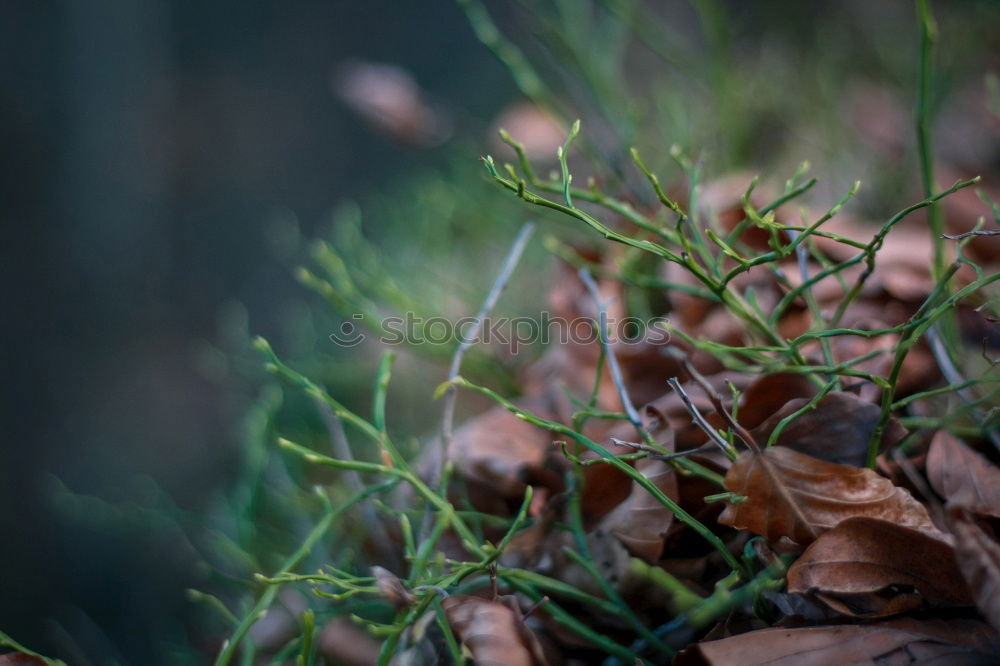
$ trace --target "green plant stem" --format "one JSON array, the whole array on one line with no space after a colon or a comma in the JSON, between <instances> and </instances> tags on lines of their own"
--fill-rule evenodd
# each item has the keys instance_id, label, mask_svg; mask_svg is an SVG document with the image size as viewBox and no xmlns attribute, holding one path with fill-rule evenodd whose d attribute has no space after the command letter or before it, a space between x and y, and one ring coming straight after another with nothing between
<instances>
[{"instance_id":1,"label":"green plant stem","mask_svg":"<svg viewBox=\"0 0 1000 666\"><path fill-rule=\"evenodd\" d=\"M930 198L934 190L932 133L931 128L931 104L933 68L933 53L937 36L937 29L930 7L930 0L915 0L920 28L919 82L915 121L916 125L917 143L923 189L926 197ZM945 270L945 244L942 235L944 231L943 217L940 208L936 203L932 203L928 211L929 225L934 249L933 258L932 279L939 281Z\"/></svg>"},{"instance_id":2,"label":"green plant stem","mask_svg":"<svg viewBox=\"0 0 1000 666\"><path fill-rule=\"evenodd\" d=\"M762 315L749 305L741 295L727 288L725 281L718 282L686 252L679 255L659 244L646 240L638 240L615 231L581 209L551 201L526 190L523 181L515 182L498 174L493 158L488 156L484 160L484 164L495 180L515 193L526 202L557 211L581 221L600 233L607 239L648 252L684 267L700 282L717 294L729 311L752 326L758 333L775 345L785 346L784 341ZM797 351L785 348L795 364L804 365L805 361Z\"/></svg>"},{"instance_id":3,"label":"green plant stem","mask_svg":"<svg viewBox=\"0 0 1000 666\"><path fill-rule=\"evenodd\" d=\"M878 453L879 444L890 417L895 394L895 390L902 367L908 353L935 321L947 313L957 303L969 295L986 286L1000 280L1000 272L973 282L946 299L939 305L930 309L920 325L909 332L908 336L897 345L894 360L888 378L888 387L883 391L880 418L871 435L866 466L874 469ZM937 291L945 289L945 283L938 283L938 289L930 297L934 297ZM930 298L925 303L925 307L931 302Z\"/></svg>"},{"instance_id":4,"label":"green plant stem","mask_svg":"<svg viewBox=\"0 0 1000 666\"><path fill-rule=\"evenodd\" d=\"M289 571L298 565L309 554L316 543L323 538L334 521L347 510L356 504L395 485L395 480L369 488L334 509L323 492L321 496L326 504L326 512L297 550L288 557L279 568L279 572ZM273 585L268 586L251 609L242 619L230 638L226 641L215 662L215 666L224 666L230 662L243 639L252 626L263 617L273 601L279 588Z\"/></svg>"},{"instance_id":5,"label":"green plant stem","mask_svg":"<svg viewBox=\"0 0 1000 666\"><path fill-rule=\"evenodd\" d=\"M47 658L25 647L4 632L0 631L0 647L5 647L10 648L18 652L35 658L43 662L49 666L67 666L63 661L55 659Z\"/></svg>"},{"instance_id":6,"label":"green plant stem","mask_svg":"<svg viewBox=\"0 0 1000 666\"><path fill-rule=\"evenodd\" d=\"M769 437L766 446L769 447L773 446L777 441L784 429L793 421L804 414L815 409L819 402L832 390L838 385L835 379L829 383L809 401L799 409L782 419L776 426Z\"/></svg>"},{"instance_id":7,"label":"green plant stem","mask_svg":"<svg viewBox=\"0 0 1000 666\"><path fill-rule=\"evenodd\" d=\"M570 428L559 423L547 420L526 412L490 389L473 384L462 378L457 378L456 384L487 396L526 422L573 439L608 461L613 466L628 476L651 494L658 501L673 512L677 518L697 532L717 550L734 571L741 571L741 564L728 550L719 538L703 524L684 510L644 476L628 464L620 460L602 446Z\"/></svg>"}]
</instances>

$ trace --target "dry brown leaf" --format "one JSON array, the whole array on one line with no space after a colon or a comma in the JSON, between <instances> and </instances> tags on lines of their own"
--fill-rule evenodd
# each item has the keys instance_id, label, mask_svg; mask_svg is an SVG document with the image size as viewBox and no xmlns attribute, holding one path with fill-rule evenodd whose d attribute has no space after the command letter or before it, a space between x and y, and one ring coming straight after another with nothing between
<instances>
[{"instance_id":1,"label":"dry brown leaf","mask_svg":"<svg viewBox=\"0 0 1000 666\"><path fill-rule=\"evenodd\" d=\"M876 405L862 400L853 394L842 392L834 392L823 397L813 410L801 415L788 424L778 437L776 443L825 461L860 467L865 464L870 437L880 417L880 408ZM769 437L780 421L803 407L809 401L803 397L790 401L752 431L755 439L762 447L766 444ZM905 436L906 430L894 419L890 419L882 440L882 448L893 445Z\"/></svg>"},{"instance_id":2,"label":"dry brown leaf","mask_svg":"<svg viewBox=\"0 0 1000 666\"><path fill-rule=\"evenodd\" d=\"M356 624L345 617L332 618L325 624L318 637L318 652L328 663L339 664L343 666L367 666L377 662L380 644Z\"/></svg>"},{"instance_id":3,"label":"dry brown leaf","mask_svg":"<svg viewBox=\"0 0 1000 666\"><path fill-rule=\"evenodd\" d=\"M932 440L926 463L928 479L935 490L947 500L949 505L959 505L977 514L1000 517L1000 469L966 445L945 431L939 431Z\"/></svg>"},{"instance_id":4,"label":"dry brown leaf","mask_svg":"<svg viewBox=\"0 0 1000 666\"><path fill-rule=\"evenodd\" d=\"M774 628L755 631L716 641L704 642L692 646L678 654L673 666L830 666L883 665L921 663L984 665L996 664L997 637L981 623L965 620L920 622L906 617L894 621L868 625L825 626L787 629Z\"/></svg>"},{"instance_id":5,"label":"dry brown leaf","mask_svg":"<svg viewBox=\"0 0 1000 666\"><path fill-rule=\"evenodd\" d=\"M428 104L419 86L409 72L397 66L353 60L342 63L331 82L336 95L375 129L392 138L409 144L424 147L436 146L447 140L451 134L451 121L443 111Z\"/></svg>"},{"instance_id":6,"label":"dry brown leaf","mask_svg":"<svg viewBox=\"0 0 1000 666\"><path fill-rule=\"evenodd\" d=\"M673 522L674 516L672 512L657 500L645 489L633 482L631 493L626 500L605 517L601 524L623 543L633 555L642 559L648 563L655 563L662 555L665 537ZM636 469L648 479L668 497L676 500L678 496L677 472L664 461L645 459L636 463Z\"/></svg>"},{"instance_id":7,"label":"dry brown leaf","mask_svg":"<svg viewBox=\"0 0 1000 666\"><path fill-rule=\"evenodd\" d=\"M788 591L792 593L815 593L816 597L838 612L855 617L879 618L928 606L972 605L972 597L957 565L953 548L944 542L895 523L864 517L848 518L819 537L790 568L787 575Z\"/></svg>"},{"instance_id":8,"label":"dry brown leaf","mask_svg":"<svg viewBox=\"0 0 1000 666\"><path fill-rule=\"evenodd\" d=\"M1000 632L1000 545L994 535L989 534L970 513L960 506L950 506L948 510L949 526L955 537L955 551L958 565L975 598L977 606L982 614L996 630Z\"/></svg>"},{"instance_id":9,"label":"dry brown leaf","mask_svg":"<svg viewBox=\"0 0 1000 666\"><path fill-rule=\"evenodd\" d=\"M995 186L995 179L989 179L994 187L984 183L978 187L961 190L943 199L942 204L950 233L959 233L971 230L986 211L978 192L982 190L993 201L1000 201L1000 191ZM979 262L995 261L1000 254L1000 236L977 236L970 241L965 250L971 258ZM953 182L959 178L953 178L957 172L952 169L937 175L938 182ZM952 177L951 181L945 180ZM989 224L986 228L992 228Z\"/></svg>"},{"instance_id":10,"label":"dry brown leaf","mask_svg":"<svg viewBox=\"0 0 1000 666\"><path fill-rule=\"evenodd\" d=\"M527 626L514 598L505 596L493 602L478 597L457 595L446 598L442 602L447 618L456 635L472 652L476 664L483 666L544 666L546 662L542 649L535 636Z\"/></svg>"},{"instance_id":11,"label":"dry brown leaf","mask_svg":"<svg viewBox=\"0 0 1000 666\"><path fill-rule=\"evenodd\" d=\"M380 595L398 609L406 608L416 603L416 599L412 592L410 592L399 578L390 571L380 566L372 566L371 571L375 579L375 583Z\"/></svg>"},{"instance_id":12,"label":"dry brown leaf","mask_svg":"<svg viewBox=\"0 0 1000 666\"><path fill-rule=\"evenodd\" d=\"M495 407L465 423L455 432L451 445L450 453L458 471L470 482L470 496L476 506L484 511L491 510L503 516L506 512L505 507L508 503L517 503L523 498L527 482L534 481L533 485L552 485L554 490L561 490L561 475L548 472L547 464L553 453L550 433L520 419L502 407ZM533 412L547 415L533 403L524 407ZM498 505L489 506L490 500Z\"/></svg>"},{"instance_id":13,"label":"dry brown leaf","mask_svg":"<svg viewBox=\"0 0 1000 666\"><path fill-rule=\"evenodd\" d=\"M619 470L607 464L598 464L584 467L584 484L581 496L582 510L585 528L589 530L629 497L633 483L629 477ZM623 449L626 447L612 447L608 449L615 453L615 448Z\"/></svg>"},{"instance_id":14,"label":"dry brown leaf","mask_svg":"<svg viewBox=\"0 0 1000 666\"><path fill-rule=\"evenodd\" d=\"M527 102L517 102L506 108L494 122L490 136L496 154L505 154L512 160L515 156L514 151L498 137L498 131L503 128L513 138L521 144L527 156L533 163L542 162L556 163L557 150L565 142L565 129L560 121L553 117L549 112L538 106Z\"/></svg>"},{"instance_id":15,"label":"dry brown leaf","mask_svg":"<svg viewBox=\"0 0 1000 666\"><path fill-rule=\"evenodd\" d=\"M45 666L45 661L40 658L22 653L10 653L8 654L0 655L0 666Z\"/></svg>"},{"instance_id":16,"label":"dry brown leaf","mask_svg":"<svg viewBox=\"0 0 1000 666\"><path fill-rule=\"evenodd\" d=\"M865 516L887 520L922 531L936 538L948 539L933 526L926 509L904 489L897 487L871 470L826 462L783 446L773 446L759 453L746 452L738 458L725 476L724 484L727 489L748 499L742 502L728 504L719 518L719 523L741 529L747 529L773 543L784 537L801 546L807 546L821 534L850 517Z\"/></svg>"},{"instance_id":17,"label":"dry brown leaf","mask_svg":"<svg viewBox=\"0 0 1000 666\"><path fill-rule=\"evenodd\" d=\"M657 561L662 553L665 536L673 523L674 515L647 491L620 471L605 465L597 465L589 469L607 468L606 476L612 472L619 477L613 488L609 488L609 479L603 479L591 473L587 475L582 499L585 512L585 519L589 518L586 509L601 517L596 526L597 530L609 532L621 541L633 555L649 563ZM633 466L671 499L678 500L678 480L674 469L663 461L643 458ZM674 448L674 434L665 415L650 403L642 410L643 428L665 451L672 452ZM616 455L634 453L634 448L615 443L616 439L626 440L638 437L633 426L624 424L607 433L611 440L609 450ZM602 485L591 485L592 481L603 481ZM625 489L626 495L620 496L621 487ZM602 502L607 504L607 509L600 506Z\"/></svg>"},{"instance_id":18,"label":"dry brown leaf","mask_svg":"<svg viewBox=\"0 0 1000 666\"><path fill-rule=\"evenodd\" d=\"M797 373L777 373L756 378L746 389L741 397L738 415L741 425L748 429L756 428L791 400L812 397L817 393L817 388L805 375Z\"/></svg>"}]
</instances>

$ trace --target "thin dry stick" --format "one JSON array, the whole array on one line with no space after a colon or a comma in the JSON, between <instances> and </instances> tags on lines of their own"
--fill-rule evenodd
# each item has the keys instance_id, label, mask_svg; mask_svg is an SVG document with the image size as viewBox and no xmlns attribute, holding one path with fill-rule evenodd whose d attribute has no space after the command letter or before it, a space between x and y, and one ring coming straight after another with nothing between
<instances>
[{"instance_id":1,"label":"thin dry stick","mask_svg":"<svg viewBox=\"0 0 1000 666\"><path fill-rule=\"evenodd\" d=\"M1000 235L1000 230L974 230L954 235L942 234L941 238L952 240L958 240L975 236L993 236Z\"/></svg>"},{"instance_id":2,"label":"thin dry stick","mask_svg":"<svg viewBox=\"0 0 1000 666\"><path fill-rule=\"evenodd\" d=\"M710 384L693 366L685 357L679 357L685 370L690 376L701 388L711 402L716 411L720 416L741 440L747 448L759 454L760 450L752 435L732 417L731 413L724 407L721 397ZM671 348L675 353L681 351Z\"/></svg>"},{"instance_id":3,"label":"thin dry stick","mask_svg":"<svg viewBox=\"0 0 1000 666\"><path fill-rule=\"evenodd\" d=\"M668 381L671 388L678 394L693 420L723 452L724 454L728 452L730 445L705 419L684 390L677 377L672 377Z\"/></svg>"},{"instance_id":4,"label":"thin dry stick","mask_svg":"<svg viewBox=\"0 0 1000 666\"><path fill-rule=\"evenodd\" d=\"M452 358L449 370L448 381L453 382L459 376L462 360L466 351L471 347L478 336L484 320L496 305L525 249L535 227L534 223L528 221L522 227L484 303L476 317L475 323L462 340ZM450 458L450 448L453 435L453 426L457 391L457 387L451 382L446 392L444 399L444 413L442 425L441 456L438 481L442 478L444 467Z\"/></svg>"},{"instance_id":5,"label":"thin dry stick","mask_svg":"<svg viewBox=\"0 0 1000 666\"><path fill-rule=\"evenodd\" d=\"M385 562L394 565L398 564L398 557L389 534L370 502L361 502L359 507L364 523L370 527L372 543ZM326 402L316 399L315 405L328 431L332 451L336 459L347 461L355 461L341 420ZM345 471L344 478L351 495L362 493L367 487L361 477L361 473L357 471Z\"/></svg>"},{"instance_id":6,"label":"thin dry stick","mask_svg":"<svg viewBox=\"0 0 1000 666\"><path fill-rule=\"evenodd\" d=\"M632 448L638 451L648 453L648 458L656 460L665 461L671 460L713 451L716 447L712 445L694 449L690 449L672 454L661 454L656 450L642 443L623 440L611 436L612 443L621 446Z\"/></svg>"},{"instance_id":7,"label":"thin dry stick","mask_svg":"<svg viewBox=\"0 0 1000 666\"><path fill-rule=\"evenodd\" d=\"M587 268L580 268L579 275L592 297L598 310L598 336L608 362L614 384L629 420L640 434L644 433L642 421L630 398L622 376L621 370L616 357L608 339L607 318L606 304L602 301L597 285Z\"/></svg>"},{"instance_id":8,"label":"thin dry stick","mask_svg":"<svg viewBox=\"0 0 1000 666\"><path fill-rule=\"evenodd\" d=\"M314 403L327 430L330 438L331 449L336 459L348 461L355 461L346 436L341 419L336 415L328 404L317 398ZM345 476L346 483L351 493L361 493L366 487L360 476L360 472L348 472ZM364 506L370 508L370 504L365 502Z\"/></svg>"},{"instance_id":9,"label":"thin dry stick","mask_svg":"<svg viewBox=\"0 0 1000 666\"><path fill-rule=\"evenodd\" d=\"M954 385L961 385L965 383L965 379L954 364L937 330L936 325L932 325L927 331L926 336L930 344L931 350L940 369L947 382ZM994 428L987 427L987 415L975 404L976 400L974 395L966 388L959 388L954 391L962 401L971 408L973 419L983 427L985 435L996 448L1000 451L1000 437Z\"/></svg>"}]
</instances>

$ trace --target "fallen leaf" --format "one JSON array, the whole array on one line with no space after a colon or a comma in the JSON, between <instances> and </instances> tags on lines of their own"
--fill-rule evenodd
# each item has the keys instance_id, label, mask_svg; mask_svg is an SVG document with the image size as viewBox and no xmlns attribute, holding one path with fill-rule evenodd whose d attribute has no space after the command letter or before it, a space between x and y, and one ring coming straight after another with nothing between
<instances>
[{"instance_id":1,"label":"fallen leaf","mask_svg":"<svg viewBox=\"0 0 1000 666\"><path fill-rule=\"evenodd\" d=\"M757 378L747 387L741 397L738 415L741 425L748 429L755 428L793 399L810 398L817 394L817 389L807 376L797 373L777 373Z\"/></svg>"},{"instance_id":2,"label":"fallen leaf","mask_svg":"<svg viewBox=\"0 0 1000 666\"><path fill-rule=\"evenodd\" d=\"M935 490L947 500L949 505L959 505L977 514L1000 517L1000 469L947 432L939 431L933 438L928 454L926 464L928 479Z\"/></svg>"},{"instance_id":3,"label":"fallen leaf","mask_svg":"<svg viewBox=\"0 0 1000 666\"><path fill-rule=\"evenodd\" d=\"M501 128L506 130L511 137L521 144L526 155L533 162L556 162L557 149L565 142L565 127L547 111L536 105L524 102L518 102L506 108L494 122L491 136L495 150L501 153L508 153L512 159L515 155L514 151L496 136Z\"/></svg>"},{"instance_id":4,"label":"fallen leaf","mask_svg":"<svg viewBox=\"0 0 1000 666\"><path fill-rule=\"evenodd\" d=\"M972 604L972 598L956 562L954 549L948 544L923 533L891 522L864 517L856 517L845 520L818 538L789 569L787 574L788 592L813 595L836 611L854 617L877 618L930 606L959 606Z\"/></svg>"},{"instance_id":5,"label":"fallen leaf","mask_svg":"<svg viewBox=\"0 0 1000 666\"><path fill-rule=\"evenodd\" d=\"M773 446L758 453L750 451L743 453L733 464L724 479L724 486L729 490L748 499L741 502L727 504L718 522L739 529L747 529L774 544L783 537L803 547L809 545L821 534L848 518L862 516L887 520L922 531L936 538L947 540L933 525L926 509L904 489L897 487L871 470L827 462L783 446Z\"/></svg>"},{"instance_id":6,"label":"fallen leaf","mask_svg":"<svg viewBox=\"0 0 1000 666\"><path fill-rule=\"evenodd\" d=\"M958 565L975 598L976 605L982 614L996 630L1000 632L1000 545L995 536L988 533L970 512L959 506L949 506L948 511L949 527L955 538L955 551Z\"/></svg>"},{"instance_id":7,"label":"fallen leaf","mask_svg":"<svg viewBox=\"0 0 1000 666\"><path fill-rule=\"evenodd\" d=\"M606 476L612 472L618 477L614 488L609 487L608 479L592 478L593 474L587 474L582 500L586 519L588 507L592 512L603 501L613 508L598 511L602 517L596 526L596 530L609 532L619 539L633 555L651 563L658 560L663 551L664 539L674 520L674 514L637 483L618 470L606 465L597 465L589 469L607 468ZM635 468L671 499L678 500L678 480L675 470L665 462L646 458L634 464ZM674 451L674 435L666 416L650 403L642 410L643 428L667 453ZM636 438L637 434L631 424L623 424L608 433L610 439L609 450L616 455L634 453L634 449L615 441ZM606 482L601 485L590 485L593 480ZM619 494L622 487L627 492L623 498Z\"/></svg>"},{"instance_id":8,"label":"fallen leaf","mask_svg":"<svg viewBox=\"0 0 1000 666\"><path fill-rule=\"evenodd\" d=\"M672 512L655 498L645 489L633 482L631 494L602 521L602 525L623 543L633 555L642 559L648 563L655 563L663 553L665 536L673 523L674 516ZM676 500L678 496L678 488L676 471L664 461L645 459L636 463L636 469L648 479L668 497Z\"/></svg>"},{"instance_id":9,"label":"fallen leaf","mask_svg":"<svg viewBox=\"0 0 1000 666\"><path fill-rule=\"evenodd\" d=\"M844 392L833 392L823 397L812 410L801 415L789 423L780 434L775 443L828 462L860 467L865 464L871 435L880 417L880 408L876 405L862 400L853 394ZM802 408L809 400L805 398L797 398L788 402L752 431L755 440L762 446L766 445L768 439L780 421ZM898 443L906 434L906 430L894 419L890 419L882 439L881 448L886 448Z\"/></svg>"},{"instance_id":10,"label":"fallen leaf","mask_svg":"<svg viewBox=\"0 0 1000 666\"><path fill-rule=\"evenodd\" d=\"M398 609L403 609L416 603L416 598L396 575L381 566L372 566L371 571L375 579L376 586L379 591L380 595Z\"/></svg>"},{"instance_id":11,"label":"fallen leaf","mask_svg":"<svg viewBox=\"0 0 1000 666\"><path fill-rule=\"evenodd\" d=\"M436 146L447 140L451 134L451 121L443 111L428 104L423 93L415 80L406 70L393 65L355 61L342 62L331 83L336 96L358 114L375 129L397 140L413 145L424 147Z\"/></svg>"},{"instance_id":12,"label":"fallen leaf","mask_svg":"<svg viewBox=\"0 0 1000 666\"><path fill-rule=\"evenodd\" d=\"M478 509L505 515L508 503L517 506L523 498L526 484L550 486L555 491L562 490L561 475L547 470L548 463L554 459L550 433L526 422L501 407L495 407L465 423L454 433L450 453L457 469L469 484L470 498ZM535 403L525 405L526 410L548 416Z\"/></svg>"},{"instance_id":13,"label":"fallen leaf","mask_svg":"<svg viewBox=\"0 0 1000 666\"><path fill-rule=\"evenodd\" d=\"M356 624L345 618L341 617L332 619L325 624L318 637L318 652L327 662L347 666L367 666L377 662L380 648L380 644Z\"/></svg>"},{"instance_id":14,"label":"fallen leaf","mask_svg":"<svg viewBox=\"0 0 1000 666\"><path fill-rule=\"evenodd\" d=\"M40 658L22 653L11 653L9 654L0 655L0 666L45 666L46 662Z\"/></svg>"},{"instance_id":15,"label":"fallen leaf","mask_svg":"<svg viewBox=\"0 0 1000 666\"><path fill-rule=\"evenodd\" d=\"M800 628L772 628L749 632L721 640L698 643L679 653L673 662L673 666L828 666L833 663L840 666L924 663L981 665L996 664L997 637L981 623L965 620L919 622L906 617L892 621L869 625L824 626Z\"/></svg>"},{"instance_id":16,"label":"fallen leaf","mask_svg":"<svg viewBox=\"0 0 1000 666\"><path fill-rule=\"evenodd\" d=\"M503 597L493 602L478 597L456 595L446 598L442 602L448 621L459 639L469 648L476 663L481 666L544 666L546 662L542 649L535 636L527 626L515 600L511 597Z\"/></svg>"},{"instance_id":17,"label":"fallen leaf","mask_svg":"<svg viewBox=\"0 0 1000 666\"><path fill-rule=\"evenodd\" d=\"M967 188L942 199L944 216L952 233L964 232L974 227L979 219L985 212L982 200L978 194L981 189L993 201L1000 201L1000 192L995 186L991 187L984 183L976 188ZM979 236L972 239L966 247L967 256L979 262L995 261L1000 254L1000 236ZM951 169L947 170L942 169L943 173L937 174L938 182L944 183L948 177L953 179L949 182L954 182L957 171Z\"/></svg>"}]
</instances>

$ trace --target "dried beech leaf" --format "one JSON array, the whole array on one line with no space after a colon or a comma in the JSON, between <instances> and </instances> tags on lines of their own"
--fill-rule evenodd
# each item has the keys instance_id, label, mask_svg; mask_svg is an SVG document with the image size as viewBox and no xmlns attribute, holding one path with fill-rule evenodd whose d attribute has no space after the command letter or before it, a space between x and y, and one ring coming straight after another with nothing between
<instances>
[{"instance_id":1,"label":"dried beech leaf","mask_svg":"<svg viewBox=\"0 0 1000 666\"><path fill-rule=\"evenodd\" d=\"M787 575L788 591L792 593L815 593L819 599L838 612L855 617L878 618L927 606L972 605L972 598L956 562L954 550L947 543L895 523L864 517L848 518L819 537L790 568Z\"/></svg>"},{"instance_id":2,"label":"dried beech leaf","mask_svg":"<svg viewBox=\"0 0 1000 666\"><path fill-rule=\"evenodd\" d=\"M602 526L608 530L624 544L632 554L649 563L655 563L662 555L665 537L673 522L674 516L672 512L657 500L646 490L634 482L629 497L602 520ZM677 472L664 461L645 459L636 464L636 468L668 497L676 500L678 496Z\"/></svg>"},{"instance_id":3,"label":"dried beech leaf","mask_svg":"<svg viewBox=\"0 0 1000 666\"><path fill-rule=\"evenodd\" d=\"M428 104L423 93L410 73L398 67L391 65L358 61L349 61L342 64L332 82L333 90L339 98L375 129L390 137L408 144L424 147L436 146L447 140L451 134L451 121L443 111Z\"/></svg>"},{"instance_id":4,"label":"dried beech leaf","mask_svg":"<svg viewBox=\"0 0 1000 666\"><path fill-rule=\"evenodd\" d=\"M958 506L950 506L948 510L949 526L955 537L955 551L958 565L975 597L976 605L995 630L1000 631L1000 545L994 535L989 534L975 519L969 512Z\"/></svg>"},{"instance_id":5,"label":"dried beech leaf","mask_svg":"<svg viewBox=\"0 0 1000 666\"><path fill-rule=\"evenodd\" d=\"M865 464L870 437L880 417L880 408L849 393L833 392L821 399L814 409L796 418L783 429L776 443L825 461L861 467ZM788 402L751 432L762 447L780 421L801 408L809 401L804 398L798 398ZM903 438L907 432L894 419L889 422L882 440L882 447L890 446Z\"/></svg>"},{"instance_id":6,"label":"dried beech leaf","mask_svg":"<svg viewBox=\"0 0 1000 666\"><path fill-rule=\"evenodd\" d=\"M565 130L562 123L541 107L527 102L517 102L505 108L494 122L490 137L495 151L513 156L511 148L499 139L497 130L504 129L521 144L528 158L533 162L555 162L557 150L565 142Z\"/></svg>"},{"instance_id":7,"label":"dried beech leaf","mask_svg":"<svg viewBox=\"0 0 1000 666\"><path fill-rule=\"evenodd\" d=\"M673 666L828 666L835 663L839 666L924 663L984 665L995 664L996 636L986 630L982 623L964 620L919 622L908 618L869 625L825 626L789 629L773 628L750 632L720 640L698 643L679 653L673 662Z\"/></svg>"},{"instance_id":8,"label":"dried beech leaf","mask_svg":"<svg viewBox=\"0 0 1000 666\"><path fill-rule=\"evenodd\" d=\"M407 589L403 583L395 574L380 566L372 566L371 570L375 580L376 586L381 596L398 609L404 608L414 604L416 600L413 594Z\"/></svg>"},{"instance_id":9,"label":"dried beech leaf","mask_svg":"<svg viewBox=\"0 0 1000 666\"><path fill-rule=\"evenodd\" d=\"M451 456L459 470L465 478L484 486L488 495L506 500L516 501L524 497L526 479L532 475L541 476L545 474L545 464L552 450L550 433L520 419L502 407L495 407L465 423L455 432L451 446ZM543 413L534 405L527 405L526 410Z\"/></svg>"},{"instance_id":10,"label":"dried beech leaf","mask_svg":"<svg viewBox=\"0 0 1000 666\"><path fill-rule=\"evenodd\" d=\"M509 597L491 601L471 596L451 596L441 602L455 635L471 650L476 664L482 666L544 666L546 661L538 640L527 626L515 600Z\"/></svg>"},{"instance_id":11,"label":"dried beech leaf","mask_svg":"<svg viewBox=\"0 0 1000 666\"><path fill-rule=\"evenodd\" d=\"M936 491L948 500L949 505L959 505L977 514L1000 517L1000 469L966 445L945 431L939 431L932 441L926 463L928 479Z\"/></svg>"},{"instance_id":12,"label":"dried beech leaf","mask_svg":"<svg viewBox=\"0 0 1000 666\"><path fill-rule=\"evenodd\" d=\"M817 393L816 387L805 375L796 373L778 373L757 378L748 386L741 397L739 411L739 422L748 429L756 428L770 416L779 410L791 400L812 397Z\"/></svg>"},{"instance_id":13,"label":"dried beech leaf","mask_svg":"<svg viewBox=\"0 0 1000 666\"><path fill-rule=\"evenodd\" d=\"M46 666L46 662L41 658L22 653L10 653L8 654L0 655L0 666Z\"/></svg>"},{"instance_id":14,"label":"dried beech leaf","mask_svg":"<svg viewBox=\"0 0 1000 666\"><path fill-rule=\"evenodd\" d=\"M318 638L318 652L327 662L347 666L367 666L377 662L380 644L355 623L343 617L331 619L322 629Z\"/></svg>"},{"instance_id":15,"label":"dried beech leaf","mask_svg":"<svg viewBox=\"0 0 1000 666\"><path fill-rule=\"evenodd\" d=\"M728 490L746 497L746 501L727 505L718 520L721 524L749 530L773 543L784 537L802 546L807 546L821 534L848 518L862 516L887 520L922 531L934 537L947 540L933 525L926 509L904 489L897 487L871 470L826 462L783 446L773 446L759 453L745 452L735 461L725 477L724 484Z\"/></svg>"}]
</instances>

